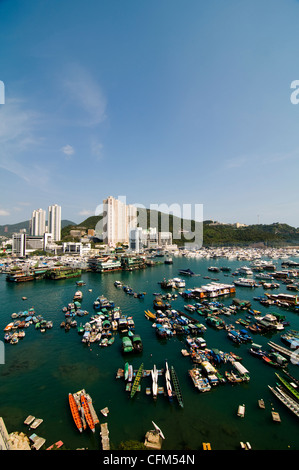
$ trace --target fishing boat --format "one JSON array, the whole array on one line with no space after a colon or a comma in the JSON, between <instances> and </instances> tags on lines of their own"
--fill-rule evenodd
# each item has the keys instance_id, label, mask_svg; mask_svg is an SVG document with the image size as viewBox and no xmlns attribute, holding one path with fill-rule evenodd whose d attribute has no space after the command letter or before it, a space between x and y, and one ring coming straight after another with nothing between
<instances>
[{"instance_id":1,"label":"fishing boat","mask_svg":"<svg viewBox=\"0 0 299 470\"><path fill-rule=\"evenodd\" d=\"M129 353L133 351L133 345L131 339L127 336L126 336L122 338L122 352L125 353Z\"/></svg>"},{"instance_id":2,"label":"fishing boat","mask_svg":"<svg viewBox=\"0 0 299 470\"><path fill-rule=\"evenodd\" d=\"M69 395L69 403L73 419L80 433L81 432L83 431L83 427L80 415L79 410L73 395L70 392Z\"/></svg>"},{"instance_id":3,"label":"fishing boat","mask_svg":"<svg viewBox=\"0 0 299 470\"><path fill-rule=\"evenodd\" d=\"M83 297L83 293L79 290L75 292L73 300L76 301L81 301Z\"/></svg>"},{"instance_id":4,"label":"fishing boat","mask_svg":"<svg viewBox=\"0 0 299 470\"><path fill-rule=\"evenodd\" d=\"M149 320L154 320L156 319L156 315L148 310L146 310L145 313L146 318L151 319Z\"/></svg>"},{"instance_id":5,"label":"fishing boat","mask_svg":"<svg viewBox=\"0 0 299 470\"><path fill-rule=\"evenodd\" d=\"M155 431L159 434L162 439L165 439L165 437L163 433L159 427L152 421L153 426L154 424Z\"/></svg>"},{"instance_id":6,"label":"fishing boat","mask_svg":"<svg viewBox=\"0 0 299 470\"><path fill-rule=\"evenodd\" d=\"M196 389L197 389L201 392L205 392L211 390L211 386L209 383L208 379L203 377L199 369L195 367L194 369L189 370L189 374L191 378Z\"/></svg>"},{"instance_id":7,"label":"fishing boat","mask_svg":"<svg viewBox=\"0 0 299 470\"><path fill-rule=\"evenodd\" d=\"M143 363L142 363L139 368L136 374L132 387L130 396L132 399L139 388L140 384L143 374L143 367L144 367Z\"/></svg>"},{"instance_id":8,"label":"fishing boat","mask_svg":"<svg viewBox=\"0 0 299 470\"><path fill-rule=\"evenodd\" d=\"M133 366L130 364L128 367L128 382L132 382L133 376Z\"/></svg>"},{"instance_id":9,"label":"fishing boat","mask_svg":"<svg viewBox=\"0 0 299 470\"><path fill-rule=\"evenodd\" d=\"M127 380L128 380L128 379L129 363L127 362L125 363L124 372L124 379Z\"/></svg>"},{"instance_id":10,"label":"fishing boat","mask_svg":"<svg viewBox=\"0 0 299 470\"><path fill-rule=\"evenodd\" d=\"M174 387L176 397L180 406L182 407L184 406L183 401L181 390L178 378L175 370L173 366L172 365L170 370L171 372L171 376Z\"/></svg>"},{"instance_id":11,"label":"fishing boat","mask_svg":"<svg viewBox=\"0 0 299 470\"><path fill-rule=\"evenodd\" d=\"M95 432L95 426L90 410L87 400L86 396L82 393L80 398L83 411L84 411L84 415L88 425L92 432Z\"/></svg>"},{"instance_id":12,"label":"fishing boat","mask_svg":"<svg viewBox=\"0 0 299 470\"><path fill-rule=\"evenodd\" d=\"M136 334L135 333L132 337L132 342L134 351L137 352L142 352L143 348L143 346L142 341L140 336Z\"/></svg>"},{"instance_id":13,"label":"fishing boat","mask_svg":"<svg viewBox=\"0 0 299 470\"><path fill-rule=\"evenodd\" d=\"M277 373L275 373L275 374L282 383L296 399L299 400L299 393L297 389L296 391L297 385L293 383L290 383L282 377Z\"/></svg>"}]
</instances>

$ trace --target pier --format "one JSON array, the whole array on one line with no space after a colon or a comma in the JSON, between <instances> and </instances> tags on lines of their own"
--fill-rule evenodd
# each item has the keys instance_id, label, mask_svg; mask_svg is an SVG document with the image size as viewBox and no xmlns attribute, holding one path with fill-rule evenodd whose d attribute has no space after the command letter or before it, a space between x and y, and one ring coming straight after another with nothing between
<instances>
[{"instance_id":1,"label":"pier","mask_svg":"<svg viewBox=\"0 0 299 470\"><path fill-rule=\"evenodd\" d=\"M9 442L9 437L4 421L2 417L0 417L0 450L11 450L11 448Z\"/></svg>"},{"instance_id":2,"label":"pier","mask_svg":"<svg viewBox=\"0 0 299 470\"><path fill-rule=\"evenodd\" d=\"M268 342L268 343L272 348L276 350L282 354L290 357L297 352L295 351L297 350L289 350L271 341Z\"/></svg>"},{"instance_id":3,"label":"pier","mask_svg":"<svg viewBox=\"0 0 299 470\"><path fill-rule=\"evenodd\" d=\"M110 450L110 443L109 436L108 423L101 423L101 429L100 433L101 437L102 447L103 450Z\"/></svg>"}]
</instances>

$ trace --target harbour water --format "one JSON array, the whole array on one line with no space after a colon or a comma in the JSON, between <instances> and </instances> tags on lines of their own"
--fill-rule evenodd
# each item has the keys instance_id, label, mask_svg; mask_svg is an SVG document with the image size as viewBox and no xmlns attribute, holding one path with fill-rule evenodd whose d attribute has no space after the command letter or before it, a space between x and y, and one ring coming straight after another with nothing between
<instances>
[{"instance_id":1,"label":"harbour water","mask_svg":"<svg viewBox=\"0 0 299 470\"><path fill-rule=\"evenodd\" d=\"M79 288L83 293L82 308L89 312L89 316L77 317L78 325L87 321L94 312L92 303L100 294L114 301L126 315L132 315L135 323L135 331L141 336L143 343L143 352L137 355L124 356L121 352L121 337L115 333L115 343L103 349L94 343L89 346L82 343L82 338L74 327L67 332L59 327L64 318L62 308L71 302L77 288L75 279L56 281L45 280L16 284L6 282L5 275L0 276L0 294L1 302L0 325L1 331L11 320L11 314L34 307L36 313L53 322L53 328L42 333L32 325L25 330L26 335L17 345L5 344L5 364L0 365L0 414L4 419L8 432L16 431L29 432L23 421L30 414L44 419L36 433L46 439L46 446L61 439L67 449L85 448L101 449L100 428L98 424L95 435L87 430L80 434L75 427L68 404L68 392L73 393L83 388L91 395L95 409L101 422L108 422L111 449L117 449L121 441L136 440L143 442L145 434L152 426L152 420L160 426L166 438L163 442L163 450L202 450L202 442L210 442L213 450L231 450L240 448L240 441L249 441L253 449L276 450L299 449L298 432L298 418L279 402L267 387L276 385L276 370L249 354L249 344L236 345L229 340L225 330L217 330L208 326L204 336L208 348L216 348L226 352L234 352L243 358L242 363L250 372L250 382L232 385L227 383L212 388L210 392L202 393L196 391L188 374L192 366L191 358L182 356L181 349L186 347L185 338L181 336L159 340L151 323L143 314L146 309L153 310L153 292L162 292L159 283L163 278L177 278L179 269L189 268L200 276L186 277L186 288L204 285L211 281L203 277L216 278L221 282L232 283L234 279L231 274L208 272L208 266L229 266L232 271L247 262L223 259L199 260L176 257L172 265L164 264L138 271L100 274L84 273L81 278L87 284ZM143 361L145 369L151 369L155 363L158 369L164 368L166 360L175 367L181 386L185 408L180 408L176 402L171 403L161 394L155 403L151 396L146 395L145 390L151 383L150 378L143 378L141 391L130 400L122 379L116 379L117 370L128 360L136 370ZM253 308L265 313L275 312L284 314L290 323L289 328L299 331L299 319L297 314L289 310L263 306L252 297L264 295L263 287L254 288L236 287L236 298L251 300ZM280 340L281 332L265 335L254 334L253 340L269 351L268 340L282 345ZM115 279L131 286L135 292L146 292L144 299L133 298L114 286ZM183 310L186 303L180 295L171 303L174 309ZM245 418L236 416L239 404L246 404ZM290 364L287 370L298 379L298 365ZM281 423L272 422L271 409L280 413ZM245 313L238 313L232 317L223 318L229 324ZM100 410L107 406L110 412L106 419L101 415ZM218 299L228 306L233 302L231 297ZM265 402L265 409L260 409L257 402L262 397ZM275 292L287 292L283 283ZM188 312L205 324L205 320L197 314ZM159 385L164 386L164 378L159 377ZM224 365L220 365L220 373L227 369ZM279 269L282 261L275 260Z\"/></svg>"}]
</instances>

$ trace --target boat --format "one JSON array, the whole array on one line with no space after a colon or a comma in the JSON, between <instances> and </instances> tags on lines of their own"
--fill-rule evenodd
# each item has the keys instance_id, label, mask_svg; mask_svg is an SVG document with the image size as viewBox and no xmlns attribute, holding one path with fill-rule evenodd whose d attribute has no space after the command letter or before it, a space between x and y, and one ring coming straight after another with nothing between
<instances>
[{"instance_id":1,"label":"boat","mask_svg":"<svg viewBox=\"0 0 299 470\"><path fill-rule=\"evenodd\" d=\"M8 331L12 329L14 325L14 322L12 322L8 324L4 329L4 331Z\"/></svg>"},{"instance_id":2,"label":"boat","mask_svg":"<svg viewBox=\"0 0 299 470\"><path fill-rule=\"evenodd\" d=\"M259 408L264 409L265 409L265 404L263 399L259 399L258 402L258 404Z\"/></svg>"},{"instance_id":3,"label":"boat","mask_svg":"<svg viewBox=\"0 0 299 470\"><path fill-rule=\"evenodd\" d=\"M142 352L143 348L143 346L142 341L140 336L136 334L135 333L132 337L132 342L134 351L137 352Z\"/></svg>"},{"instance_id":4,"label":"boat","mask_svg":"<svg viewBox=\"0 0 299 470\"><path fill-rule=\"evenodd\" d=\"M154 365L152 371L151 369L152 381L152 390L153 398L155 399L157 398L158 388L158 372L156 368L156 365Z\"/></svg>"},{"instance_id":5,"label":"boat","mask_svg":"<svg viewBox=\"0 0 299 470\"><path fill-rule=\"evenodd\" d=\"M182 407L184 406L183 401L183 399L179 382L176 372L173 366L171 366L171 369L170 369L172 381L174 386L175 394L176 397L180 406Z\"/></svg>"},{"instance_id":6,"label":"boat","mask_svg":"<svg viewBox=\"0 0 299 470\"><path fill-rule=\"evenodd\" d=\"M282 383L297 400L299 400L299 393L297 389L296 391L297 385L293 383L293 385L286 380L277 373L275 373L275 374Z\"/></svg>"},{"instance_id":7,"label":"boat","mask_svg":"<svg viewBox=\"0 0 299 470\"><path fill-rule=\"evenodd\" d=\"M165 439L165 437L163 433L159 427L152 421L153 424L156 432L159 434L162 439Z\"/></svg>"},{"instance_id":8,"label":"boat","mask_svg":"<svg viewBox=\"0 0 299 470\"><path fill-rule=\"evenodd\" d=\"M165 368L165 376L167 392L168 397L171 402L173 398L173 394L171 382L170 373L168 365L168 364L166 361Z\"/></svg>"},{"instance_id":9,"label":"boat","mask_svg":"<svg viewBox=\"0 0 299 470\"><path fill-rule=\"evenodd\" d=\"M133 351L133 345L131 340L128 336L124 336L122 339L122 352L125 353L129 353Z\"/></svg>"},{"instance_id":10,"label":"boat","mask_svg":"<svg viewBox=\"0 0 299 470\"><path fill-rule=\"evenodd\" d=\"M181 288L185 287L186 284L184 279L178 278L174 278L173 280L175 284L176 289L177 288Z\"/></svg>"},{"instance_id":11,"label":"boat","mask_svg":"<svg viewBox=\"0 0 299 470\"><path fill-rule=\"evenodd\" d=\"M278 412L272 411L271 412L271 413L273 421L277 422L281 422L280 416Z\"/></svg>"},{"instance_id":12,"label":"boat","mask_svg":"<svg viewBox=\"0 0 299 470\"><path fill-rule=\"evenodd\" d=\"M132 382L133 376L133 366L130 364L128 368L128 382Z\"/></svg>"},{"instance_id":13,"label":"boat","mask_svg":"<svg viewBox=\"0 0 299 470\"><path fill-rule=\"evenodd\" d=\"M128 380L128 379L129 363L127 362L125 363L124 372L124 379L127 380Z\"/></svg>"},{"instance_id":14,"label":"boat","mask_svg":"<svg viewBox=\"0 0 299 470\"><path fill-rule=\"evenodd\" d=\"M74 394L69 393L69 403L72 415L73 418L79 432L81 432L83 431L83 427L79 411L77 404L73 395Z\"/></svg>"},{"instance_id":15,"label":"boat","mask_svg":"<svg viewBox=\"0 0 299 470\"><path fill-rule=\"evenodd\" d=\"M254 288L252 287L257 287L258 285L253 279L241 278L238 279L234 281L235 286L248 287Z\"/></svg>"},{"instance_id":16,"label":"boat","mask_svg":"<svg viewBox=\"0 0 299 470\"><path fill-rule=\"evenodd\" d=\"M81 301L83 297L83 293L79 290L75 292L73 300L76 301Z\"/></svg>"},{"instance_id":17,"label":"boat","mask_svg":"<svg viewBox=\"0 0 299 470\"><path fill-rule=\"evenodd\" d=\"M155 314L148 310L146 310L145 313L146 318L150 319L151 320L155 320L156 318L156 314Z\"/></svg>"},{"instance_id":18,"label":"boat","mask_svg":"<svg viewBox=\"0 0 299 470\"><path fill-rule=\"evenodd\" d=\"M95 426L90 410L87 400L86 396L82 393L80 399L82 407L84 414L86 420L88 425L92 432L95 432Z\"/></svg>"},{"instance_id":19,"label":"boat","mask_svg":"<svg viewBox=\"0 0 299 470\"><path fill-rule=\"evenodd\" d=\"M194 272L188 268L189 269L181 269L179 270L179 274L183 275L192 276L194 275Z\"/></svg>"},{"instance_id":20,"label":"boat","mask_svg":"<svg viewBox=\"0 0 299 470\"><path fill-rule=\"evenodd\" d=\"M30 428L35 429L43 422L43 419L38 418L36 419L30 424Z\"/></svg>"},{"instance_id":21,"label":"boat","mask_svg":"<svg viewBox=\"0 0 299 470\"><path fill-rule=\"evenodd\" d=\"M63 446L64 444L62 440L60 440L56 442L50 446L45 450L48 450L57 449Z\"/></svg>"},{"instance_id":22,"label":"boat","mask_svg":"<svg viewBox=\"0 0 299 470\"><path fill-rule=\"evenodd\" d=\"M102 414L106 417L108 416L109 411L108 407L103 408L102 410L100 410Z\"/></svg>"},{"instance_id":23,"label":"boat","mask_svg":"<svg viewBox=\"0 0 299 470\"><path fill-rule=\"evenodd\" d=\"M193 369L189 370L189 374L191 378L196 389L197 389L201 392L205 392L211 390L211 386L209 383L208 379L203 377L199 369L195 367Z\"/></svg>"},{"instance_id":24,"label":"boat","mask_svg":"<svg viewBox=\"0 0 299 470\"><path fill-rule=\"evenodd\" d=\"M144 367L143 363L142 363L139 368L137 372L133 383L132 386L130 397L133 398L135 394L139 388L140 384L143 374L143 367Z\"/></svg>"},{"instance_id":25,"label":"boat","mask_svg":"<svg viewBox=\"0 0 299 470\"><path fill-rule=\"evenodd\" d=\"M30 415L25 419L24 424L25 424L29 426L35 419L35 416Z\"/></svg>"},{"instance_id":26,"label":"boat","mask_svg":"<svg viewBox=\"0 0 299 470\"><path fill-rule=\"evenodd\" d=\"M239 405L237 415L240 417L244 417L245 413L245 405L243 404L244 405Z\"/></svg>"}]
</instances>

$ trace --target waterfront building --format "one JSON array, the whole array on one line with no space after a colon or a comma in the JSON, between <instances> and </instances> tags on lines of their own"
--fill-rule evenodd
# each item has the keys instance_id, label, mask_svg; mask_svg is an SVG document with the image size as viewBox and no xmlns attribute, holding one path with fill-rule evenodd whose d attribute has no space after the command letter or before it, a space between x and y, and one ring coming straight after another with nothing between
<instances>
[{"instance_id":1,"label":"waterfront building","mask_svg":"<svg viewBox=\"0 0 299 470\"><path fill-rule=\"evenodd\" d=\"M158 235L157 230L154 226L154 228L150 227L149 229L144 229L142 234L143 236L143 242L145 247L150 249L150 248L154 249L158 247Z\"/></svg>"},{"instance_id":2,"label":"waterfront building","mask_svg":"<svg viewBox=\"0 0 299 470\"><path fill-rule=\"evenodd\" d=\"M84 244L81 242L63 242L62 245L63 253L68 254L73 254L81 256L85 255L90 252L91 248L91 244L89 243Z\"/></svg>"},{"instance_id":3,"label":"waterfront building","mask_svg":"<svg viewBox=\"0 0 299 470\"><path fill-rule=\"evenodd\" d=\"M12 236L12 253L17 256L20 257L24 257L26 254L26 233L22 232L24 233L14 233Z\"/></svg>"},{"instance_id":4,"label":"waterfront building","mask_svg":"<svg viewBox=\"0 0 299 470\"><path fill-rule=\"evenodd\" d=\"M17 256L22 257L26 256L28 254L38 250L43 250L44 252L51 241L51 234L45 233L41 236L34 236L28 235L23 232L21 233L14 233L12 236L12 253Z\"/></svg>"},{"instance_id":5,"label":"waterfront building","mask_svg":"<svg viewBox=\"0 0 299 470\"><path fill-rule=\"evenodd\" d=\"M111 246L120 243L129 243L130 230L137 227L137 208L132 205L127 205L122 201L109 196L108 198L103 201L103 219L104 223L103 230L103 242Z\"/></svg>"},{"instance_id":6,"label":"waterfront building","mask_svg":"<svg viewBox=\"0 0 299 470\"><path fill-rule=\"evenodd\" d=\"M158 242L160 246L163 246L172 245L172 233L170 232L159 232L158 237Z\"/></svg>"},{"instance_id":7,"label":"waterfront building","mask_svg":"<svg viewBox=\"0 0 299 470\"><path fill-rule=\"evenodd\" d=\"M142 237L143 229L140 227L136 227L138 228L131 229L130 232L130 237L129 246L130 250L131 250L138 253L139 252L143 250L143 242Z\"/></svg>"},{"instance_id":8,"label":"waterfront building","mask_svg":"<svg viewBox=\"0 0 299 470\"><path fill-rule=\"evenodd\" d=\"M35 210L33 211L32 216L30 222L30 235L35 236L43 236L46 231L46 211L40 208L41 209Z\"/></svg>"},{"instance_id":9,"label":"waterfront building","mask_svg":"<svg viewBox=\"0 0 299 470\"><path fill-rule=\"evenodd\" d=\"M61 240L61 207L56 204L48 207L48 232L52 234L52 239L53 241L57 241Z\"/></svg>"}]
</instances>

